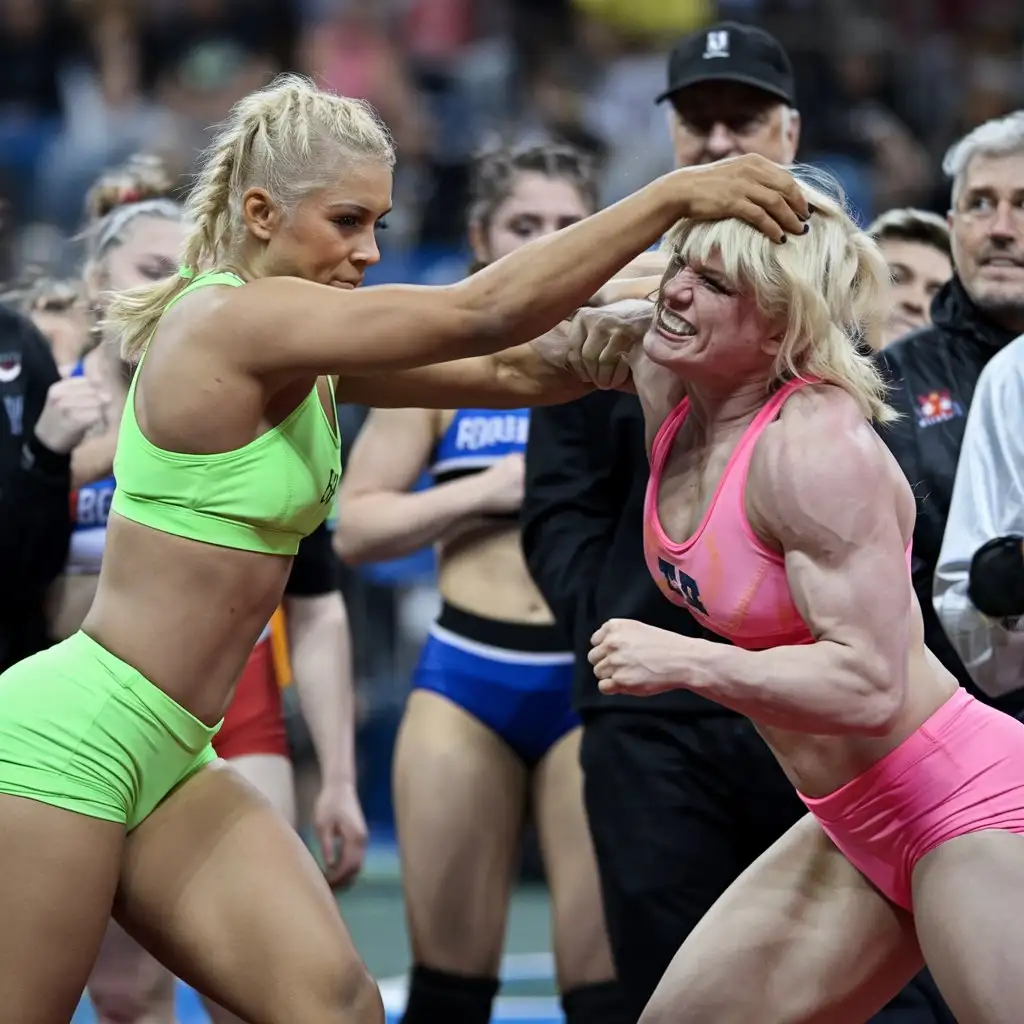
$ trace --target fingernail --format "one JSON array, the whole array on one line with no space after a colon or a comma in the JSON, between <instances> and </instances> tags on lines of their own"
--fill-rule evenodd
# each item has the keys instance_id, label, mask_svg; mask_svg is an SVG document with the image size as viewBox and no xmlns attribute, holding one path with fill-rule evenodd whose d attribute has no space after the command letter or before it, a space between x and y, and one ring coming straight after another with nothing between
<instances>
[{"instance_id":1,"label":"fingernail","mask_svg":"<svg viewBox=\"0 0 1024 1024\"><path fill-rule=\"evenodd\" d=\"M780 239L780 244L784 244L787 240L787 235L783 234Z\"/></svg>"},{"instance_id":2,"label":"fingernail","mask_svg":"<svg viewBox=\"0 0 1024 1024\"><path fill-rule=\"evenodd\" d=\"M808 233L810 229L810 225L809 223L805 223L803 227L803 234L807 234Z\"/></svg>"}]
</instances>

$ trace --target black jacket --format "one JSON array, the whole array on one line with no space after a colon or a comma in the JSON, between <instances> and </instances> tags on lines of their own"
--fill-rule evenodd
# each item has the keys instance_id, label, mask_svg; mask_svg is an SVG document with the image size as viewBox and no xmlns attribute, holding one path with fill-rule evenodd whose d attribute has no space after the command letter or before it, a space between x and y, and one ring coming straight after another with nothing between
<instances>
[{"instance_id":1,"label":"black jacket","mask_svg":"<svg viewBox=\"0 0 1024 1024\"><path fill-rule=\"evenodd\" d=\"M913 541L912 577L924 618L926 643L941 661L974 695L1013 713L1024 711L1024 689L993 702L978 692L941 627L932 602L933 581L939 557L967 415L979 376L990 359L1017 336L1016 332L997 326L985 317L969 297L955 276L934 298L931 309L933 325L911 334L885 349L878 358L893 387L890 402L902 415L901 421L879 430L914 489L919 506Z\"/></svg>"},{"instance_id":2,"label":"black jacket","mask_svg":"<svg viewBox=\"0 0 1024 1024\"><path fill-rule=\"evenodd\" d=\"M70 458L50 451L37 441L34 431L50 386L60 378L46 342L29 320L0 304L0 461L0 602L0 670L48 645L44 605L47 589L65 565L71 530L69 502L70 484Z\"/></svg>"},{"instance_id":3,"label":"black jacket","mask_svg":"<svg viewBox=\"0 0 1024 1024\"><path fill-rule=\"evenodd\" d=\"M665 600L655 585L645 564L643 545L643 506L649 468L641 407L635 396L610 392L598 392L566 405L535 409L532 413L526 461L526 492L522 510L522 545L533 577L576 654L575 698L578 708L591 709L675 710L696 714L733 715L731 711L682 689L650 698L600 695L588 658L591 634L610 617L630 618L687 635L719 639L703 630L687 612Z\"/></svg>"}]
</instances>

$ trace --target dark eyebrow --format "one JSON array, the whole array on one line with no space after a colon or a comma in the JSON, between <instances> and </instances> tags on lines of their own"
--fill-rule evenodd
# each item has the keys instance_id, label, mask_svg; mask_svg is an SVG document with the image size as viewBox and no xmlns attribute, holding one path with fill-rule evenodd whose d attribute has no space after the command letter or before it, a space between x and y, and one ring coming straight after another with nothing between
<instances>
[{"instance_id":1,"label":"dark eyebrow","mask_svg":"<svg viewBox=\"0 0 1024 1024\"><path fill-rule=\"evenodd\" d=\"M359 203L347 201L330 204L328 208L329 212L336 213L343 211L357 211L361 214L367 216L373 216L378 220L387 215L393 210L393 205L389 205L382 213L374 215L372 210Z\"/></svg>"}]
</instances>

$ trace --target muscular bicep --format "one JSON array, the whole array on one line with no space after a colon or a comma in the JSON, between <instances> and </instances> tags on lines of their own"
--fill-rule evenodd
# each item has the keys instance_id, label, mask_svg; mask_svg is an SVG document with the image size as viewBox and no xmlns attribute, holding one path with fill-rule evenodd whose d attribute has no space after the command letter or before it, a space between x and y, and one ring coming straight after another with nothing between
<instances>
[{"instance_id":1,"label":"muscular bicep","mask_svg":"<svg viewBox=\"0 0 1024 1024\"><path fill-rule=\"evenodd\" d=\"M913 517L913 500L872 429L840 401L840 410L825 408L818 417L801 410L773 425L761 439L752 461L746 500L753 519L781 549L792 600L816 641L840 644L865 673L887 685L902 685L906 673L913 599L906 554Z\"/></svg>"},{"instance_id":2,"label":"muscular bicep","mask_svg":"<svg viewBox=\"0 0 1024 1024\"><path fill-rule=\"evenodd\" d=\"M344 509L347 500L368 494L391 493L404 493L410 490L426 466L435 439L437 413L422 409L373 409L357 437L344 470L339 493L339 506Z\"/></svg>"}]
</instances>

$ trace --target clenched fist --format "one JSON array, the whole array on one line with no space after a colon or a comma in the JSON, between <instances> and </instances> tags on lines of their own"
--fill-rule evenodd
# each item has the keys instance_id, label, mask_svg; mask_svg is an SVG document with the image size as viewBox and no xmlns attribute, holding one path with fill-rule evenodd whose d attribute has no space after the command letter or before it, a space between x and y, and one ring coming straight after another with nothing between
<instances>
[{"instance_id":1,"label":"clenched fist","mask_svg":"<svg viewBox=\"0 0 1024 1024\"><path fill-rule=\"evenodd\" d=\"M48 389L45 405L36 425L35 434L39 442L52 451L59 454L68 454L79 444L89 430L104 421L110 396L84 377L63 378Z\"/></svg>"}]
</instances>

